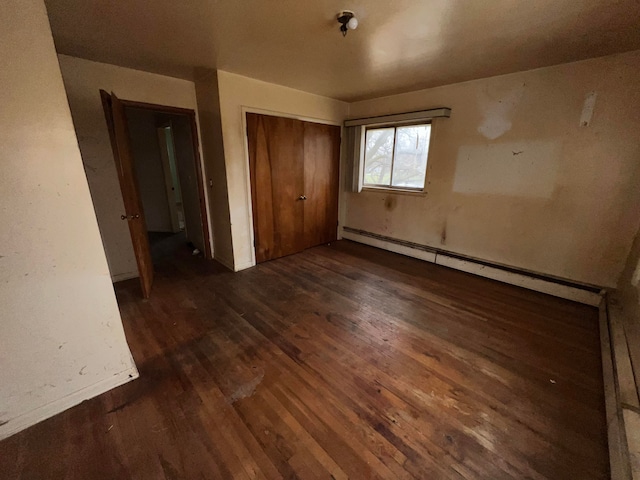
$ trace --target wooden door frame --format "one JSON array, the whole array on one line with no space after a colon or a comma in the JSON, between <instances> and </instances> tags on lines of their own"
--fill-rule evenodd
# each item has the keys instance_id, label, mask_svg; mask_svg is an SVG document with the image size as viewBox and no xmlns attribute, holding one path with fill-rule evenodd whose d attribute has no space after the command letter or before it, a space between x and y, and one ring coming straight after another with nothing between
<instances>
[{"instance_id":1,"label":"wooden door frame","mask_svg":"<svg viewBox=\"0 0 640 480\"><path fill-rule=\"evenodd\" d=\"M338 216L341 225L342 223L341 206L343 203L343 192L341 187L343 183L342 152L342 140L344 136L344 131L343 122L316 118L312 117L251 107L242 106L241 110L243 138L244 158L243 166L244 168L244 180L245 196L247 204L247 222L249 226L249 244L251 255L251 266L256 266L255 236L253 206L248 138L247 121L246 117L247 113L252 113L293 119L312 123L316 123L341 127L341 149L339 173L338 205L339 209ZM342 237L338 228L338 240Z\"/></svg>"},{"instance_id":2,"label":"wooden door frame","mask_svg":"<svg viewBox=\"0 0 640 480\"><path fill-rule=\"evenodd\" d=\"M189 117L190 122L195 164L201 219L205 249L204 255L207 260L213 259L210 236L209 219L203 170L202 159L200 152L200 147L199 134L195 111L191 109L154 104L129 100L121 99L121 101L125 107L132 107L162 113Z\"/></svg>"}]
</instances>

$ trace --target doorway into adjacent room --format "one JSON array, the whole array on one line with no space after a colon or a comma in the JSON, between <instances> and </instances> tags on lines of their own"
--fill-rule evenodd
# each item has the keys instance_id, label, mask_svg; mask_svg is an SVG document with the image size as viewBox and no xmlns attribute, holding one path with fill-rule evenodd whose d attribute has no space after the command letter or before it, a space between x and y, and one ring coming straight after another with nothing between
<instances>
[{"instance_id":1,"label":"doorway into adjacent room","mask_svg":"<svg viewBox=\"0 0 640 480\"><path fill-rule=\"evenodd\" d=\"M203 175L201 170L195 114L192 110L120 100L115 95L101 92L126 212L121 213L122 220L128 222L139 272L142 291L146 299L150 295L154 272L153 266L166 257L188 249L191 254L211 258L204 193Z\"/></svg>"}]
</instances>

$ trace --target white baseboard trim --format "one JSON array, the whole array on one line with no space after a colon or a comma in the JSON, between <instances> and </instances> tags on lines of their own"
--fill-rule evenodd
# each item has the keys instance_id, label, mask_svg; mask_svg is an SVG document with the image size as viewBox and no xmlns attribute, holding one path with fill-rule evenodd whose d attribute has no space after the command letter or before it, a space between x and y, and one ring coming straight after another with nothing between
<instances>
[{"instance_id":1,"label":"white baseboard trim","mask_svg":"<svg viewBox=\"0 0 640 480\"><path fill-rule=\"evenodd\" d=\"M56 400L9 420L6 424L0 426L0 440L8 437L79 404L84 401L99 395L135 379L139 377L139 373L134 364L132 367L103 380Z\"/></svg>"},{"instance_id":2,"label":"white baseboard trim","mask_svg":"<svg viewBox=\"0 0 640 480\"><path fill-rule=\"evenodd\" d=\"M558 297L593 306L598 306L602 298L599 293L559 284L554 282L507 271L501 269L451 257L438 253L435 264L441 265L488 278Z\"/></svg>"},{"instance_id":3,"label":"white baseboard trim","mask_svg":"<svg viewBox=\"0 0 640 480\"><path fill-rule=\"evenodd\" d=\"M117 274L111 276L112 283L114 283L139 277L139 272L137 271L133 271L135 272L128 272Z\"/></svg>"},{"instance_id":4,"label":"white baseboard trim","mask_svg":"<svg viewBox=\"0 0 640 480\"><path fill-rule=\"evenodd\" d=\"M602 297L600 293L566 285L528 275L524 273L518 273L472 261L449 256L444 253L421 249L403 245L346 230L341 233L343 238L422 260L488 278L566 299L593 306L599 306Z\"/></svg>"},{"instance_id":5,"label":"white baseboard trim","mask_svg":"<svg viewBox=\"0 0 640 480\"><path fill-rule=\"evenodd\" d=\"M405 246L393 243L383 240L346 231L342 231L342 238L382 249L407 256L427 261L432 263L436 263L436 254L432 252L420 250Z\"/></svg>"}]
</instances>

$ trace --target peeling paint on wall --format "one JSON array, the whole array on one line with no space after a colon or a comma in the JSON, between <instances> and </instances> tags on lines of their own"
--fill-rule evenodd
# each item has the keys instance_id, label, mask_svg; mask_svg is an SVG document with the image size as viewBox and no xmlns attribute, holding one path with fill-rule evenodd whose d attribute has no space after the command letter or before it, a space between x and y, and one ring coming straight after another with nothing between
<instances>
[{"instance_id":1,"label":"peeling paint on wall","mask_svg":"<svg viewBox=\"0 0 640 480\"><path fill-rule=\"evenodd\" d=\"M581 115L580 120L580 126L584 127L589 126L592 118L595 106L597 96L597 92L594 91L587 94L585 98Z\"/></svg>"},{"instance_id":2,"label":"peeling paint on wall","mask_svg":"<svg viewBox=\"0 0 640 480\"><path fill-rule=\"evenodd\" d=\"M523 96L526 84L524 83L503 94L497 99L492 95L486 91L481 92L479 100L480 109L483 113L483 120L477 131L485 137L491 140L498 138L511 129L512 125L510 118L513 109L519 103Z\"/></svg>"}]
</instances>

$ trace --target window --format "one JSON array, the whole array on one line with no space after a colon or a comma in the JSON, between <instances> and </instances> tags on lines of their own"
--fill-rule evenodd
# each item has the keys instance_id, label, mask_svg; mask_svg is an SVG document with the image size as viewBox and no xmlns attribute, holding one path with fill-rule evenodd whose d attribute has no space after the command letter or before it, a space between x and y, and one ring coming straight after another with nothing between
<instances>
[{"instance_id":1,"label":"window","mask_svg":"<svg viewBox=\"0 0 640 480\"><path fill-rule=\"evenodd\" d=\"M365 144L363 178L363 187L388 188L407 190L424 190L431 127L430 123L416 125L374 128L367 128L365 132Z\"/></svg>"}]
</instances>

